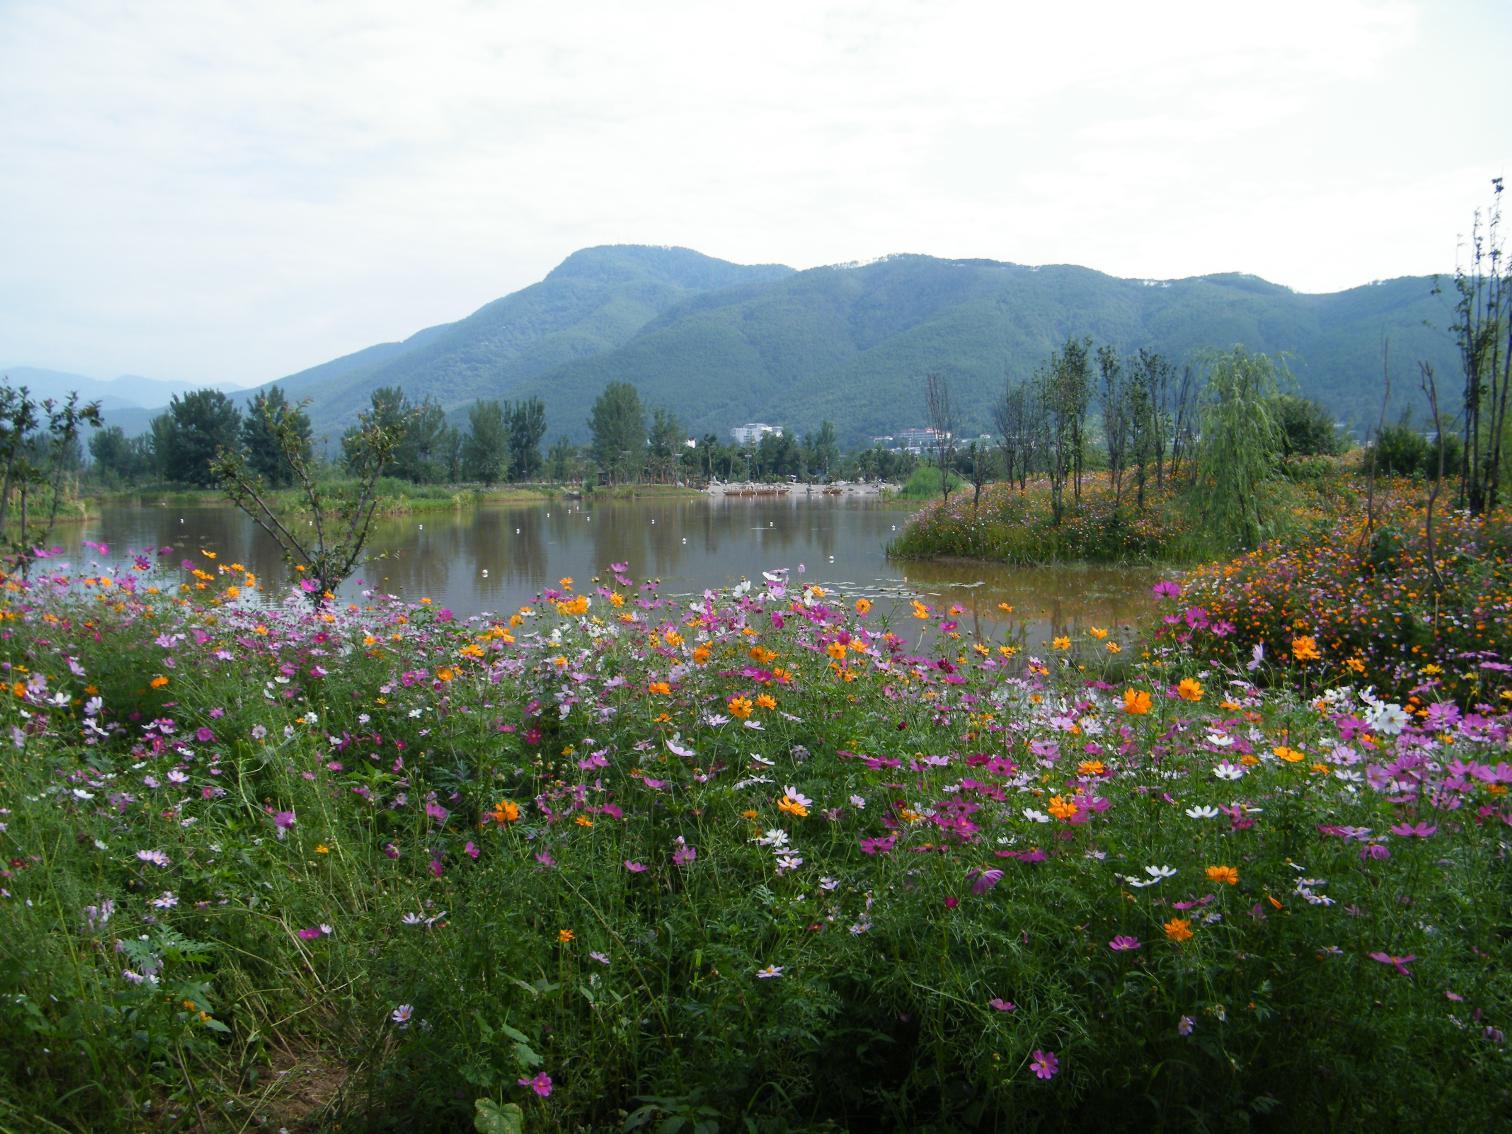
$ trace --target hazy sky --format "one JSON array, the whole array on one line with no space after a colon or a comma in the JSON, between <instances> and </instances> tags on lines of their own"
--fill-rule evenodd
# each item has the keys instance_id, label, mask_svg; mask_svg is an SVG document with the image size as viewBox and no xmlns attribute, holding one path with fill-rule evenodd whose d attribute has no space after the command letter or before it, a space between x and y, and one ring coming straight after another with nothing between
<instances>
[{"instance_id":1,"label":"hazy sky","mask_svg":"<svg viewBox=\"0 0 1512 1134\"><path fill-rule=\"evenodd\" d=\"M1456 244L1512 150L1505 67L1512 56L1512 1L1353 0L1049 3L875 0L733 3L312 0L0 0L0 365L39 365L89 374L261 382L468 312L537 280L576 248L603 243L679 244L734 261L813 266L903 252L1089 266L1120 276L1165 278L1241 270L1305 291L1333 290L1393 276L1453 270Z\"/></svg>"}]
</instances>

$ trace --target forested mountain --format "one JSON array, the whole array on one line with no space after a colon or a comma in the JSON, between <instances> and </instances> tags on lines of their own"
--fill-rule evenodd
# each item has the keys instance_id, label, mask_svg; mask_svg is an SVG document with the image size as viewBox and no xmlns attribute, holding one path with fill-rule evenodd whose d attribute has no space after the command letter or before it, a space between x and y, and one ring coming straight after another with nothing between
<instances>
[{"instance_id":1,"label":"forested mountain","mask_svg":"<svg viewBox=\"0 0 1512 1134\"><path fill-rule=\"evenodd\" d=\"M1251 276L1228 274L1169 281L1124 280L1076 266L1031 267L985 260L944 260L915 254L797 272L779 265L741 266L675 247L603 246L577 251L540 282L491 303L466 318L325 363L278 381L292 402L308 398L316 435L339 436L379 386L400 386L413 403L432 397L457 419L476 398L544 400L550 436L586 440L588 409L609 381L635 384L645 406L670 408L690 434L718 433L752 419L807 433L828 418L846 445L924 423L923 375L934 371L949 380L960 432L990 430L990 409L1008 379L1027 379L1068 336L1086 336L1127 353L1145 346L1200 369L1204 354L1241 344L1252 351L1284 356L1300 390L1355 427L1376 421L1381 411L1383 350L1389 344L1393 417L1410 408L1422 419L1417 363L1432 362L1446 391L1458 388L1458 355L1447 328L1452 308L1427 277L1401 278L1331 294L1301 294Z\"/></svg>"},{"instance_id":2,"label":"forested mountain","mask_svg":"<svg viewBox=\"0 0 1512 1134\"><path fill-rule=\"evenodd\" d=\"M603 355L623 345L657 315L702 292L746 283L770 281L792 273L778 265L740 266L687 250L636 246L586 248L572 255L540 282L488 304L460 322L424 329L401 343L380 344L280 380L290 401L312 398L311 415L318 429L343 429L367 403L373 389L400 385L413 402L432 396L450 410L483 398L512 399L539 389L544 375L575 359ZM566 407L551 400L552 422L564 430L581 424L567 421ZM586 405L571 417L586 417Z\"/></svg>"},{"instance_id":3,"label":"forested mountain","mask_svg":"<svg viewBox=\"0 0 1512 1134\"><path fill-rule=\"evenodd\" d=\"M671 406L695 433L755 419L807 430L829 418L847 442L924 423L922 375L934 371L948 378L963 430L990 429L990 410L1008 378L1028 378L1068 336L1086 336L1128 352L1144 346L1200 368L1203 353L1242 344L1253 351L1285 355L1300 388L1350 423L1374 421L1380 412L1383 340L1389 340L1393 371L1393 414L1417 403L1417 360L1427 358L1452 385L1458 360L1448 331L1449 308L1427 279L1400 279L1333 295L1302 295L1251 277L1232 275L1153 283L1123 280L1073 266L1024 267L1001 263L901 256L859 268L817 268L763 286L702 296L663 314L616 351L566 364L529 391L547 399L549 417L571 428L566 406L590 400L611 379L635 383L647 404Z\"/></svg>"}]
</instances>

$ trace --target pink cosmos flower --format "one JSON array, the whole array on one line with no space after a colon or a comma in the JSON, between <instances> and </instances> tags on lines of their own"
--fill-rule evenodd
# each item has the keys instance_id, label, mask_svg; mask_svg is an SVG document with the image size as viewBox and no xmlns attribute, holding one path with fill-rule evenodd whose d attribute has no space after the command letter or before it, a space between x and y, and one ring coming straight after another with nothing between
<instances>
[{"instance_id":1,"label":"pink cosmos flower","mask_svg":"<svg viewBox=\"0 0 1512 1134\"><path fill-rule=\"evenodd\" d=\"M1109 948L1114 951L1135 951L1141 948L1141 943L1137 936L1119 934L1109 941Z\"/></svg>"},{"instance_id":2,"label":"pink cosmos flower","mask_svg":"<svg viewBox=\"0 0 1512 1134\"><path fill-rule=\"evenodd\" d=\"M1383 952L1372 952L1367 955L1377 962L1394 967L1396 971L1406 976L1412 976L1406 965L1416 960L1415 955L1396 956Z\"/></svg>"},{"instance_id":3,"label":"pink cosmos flower","mask_svg":"<svg viewBox=\"0 0 1512 1134\"><path fill-rule=\"evenodd\" d=\"M1055 1053L1036 1049L1033 1053L1033 1058L1030 1065L1031 1071L1042 1080L1049 1080L1057 1074L1059 1069L1058 1059Z\"/></svg>"},{"instance_id":4,"label":"pink cosmos flower","mask_svg":"<svg viewBox=\"0 0 1512 1134\"><path fill-rule=\"evenodd\" d=\"M553 1090L552 1080L548 1074L542 1072L531 1078L518 1078L517 1083L521 1086L528 1086L541 1098L549 1097Z\"/></svg>"}]
</instances>

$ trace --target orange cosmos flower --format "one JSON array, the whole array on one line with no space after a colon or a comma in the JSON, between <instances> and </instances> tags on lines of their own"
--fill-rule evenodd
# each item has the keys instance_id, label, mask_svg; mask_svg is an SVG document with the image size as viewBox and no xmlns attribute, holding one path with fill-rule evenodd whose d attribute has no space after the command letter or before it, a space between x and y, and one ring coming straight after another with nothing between
<instances>
[{"instance_id":1,"label":"orange cosmos flower","mask_svg":"<svg viewBox=\"0 0 1512 1134\"><path fill-rule=\"evenodd\" d=\"M727 706L732 716L741 719L749 717L753 707L752 703L748 698L736 696L728 701Z\"/></svg>"},{"instance_id":2,"label":"orange cosmos flower","mask_svg":"<svg viewBox=\"0 0 1512 1134\"><path fill-rule=\"evenodd\" d=\"M1291 648L1294 659L1300 662L1319 660L1320 656L1315 638L1311 636L1301 636L1292 641Z\"/></svg>"},{"instance_id":3,"label":"orange cosmos flower","mask_svg":"<svg viewBox=\"0 0 1512 1134\"><path fill-rule=\"evenodd\" d=\"M1177 685L1177 693L1184 700L1191 702L1197 702L1201 700L1204 692L1202 685L1196 680L1192 678L1185 678Z\"/></svg>"},{"instance_id":4,"label":"orange cosmos flower","mask_svg":"<svg viewBox=\"0 0 1512 1134\"><path fill-rule=\"evenodd\" d=\"M1060 795L1054 795L1046 806L1048 811L1055 819L1068 820L1075 816L1079 810L1078 806L1073 802Z\"/></svg>"},{"instance_id":5,"label":"orange cosmos flower","mask_svg":"<svg viewBox=\"0 0 1512 1134\"><path fill-rule=\"evenodd\" d=\"M1207 867L1205 872L1207 877L1214 882L1229 885L1237 885L1239 878L1237 869L1230 866L1216 865Z\"/></svg>"},{"instance_id":6,"label":"orange cosmos flower","mask_svg":"<svg viewBox=\"0 0 1512 1134\"><path fill-rule=\"evenodd\" d=\"M1194 936L1190 926L1190 919L1176 917L1164 923L1164 930L1168 938L1174 942L1184 942L1190 940Z\"/></svg>"},{"instance_id":7,"label":"orange cosmos flower","mask_svg":"<svg viewBox=\"0 0 1512 1134\"><path fill-rule=\"evenodd\" d=\"M1123 710L1127 713L1135 715L1142 715L1148 713L1152 706L1151 695L1146 691L1127 688L1124 694Z\"/></svg>"},{"instance_id":8,"label":"orange cosmos flower","mask_svg":"<svg viewBox=\"0 0 1512 1134\"><path fill-rule=\"evenodd\" d=\"M855 609L858 616L866 616L872 608L872 604L870 600L863 597L856 600L855 605Z\"/></svg>"},{"instance_id":9,"label":"orange cosmos flower","mask_svg":"<svg viewBox=\"0 0 1512 1134\"><path fill-rule=\"evenodd\" d=\"M518 821L521 814L519 806L510 800L501 800L488 814L496 823L503 824L512 823Z\"/></svg>"}]
</instances>

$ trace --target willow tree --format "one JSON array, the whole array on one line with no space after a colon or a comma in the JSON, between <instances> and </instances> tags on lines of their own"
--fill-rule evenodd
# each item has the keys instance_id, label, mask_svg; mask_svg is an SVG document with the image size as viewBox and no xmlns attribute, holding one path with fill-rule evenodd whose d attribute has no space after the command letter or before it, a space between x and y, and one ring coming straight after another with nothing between
<instances>
[{"instance_id":1,"label":"willow tree","mask_svg":"<svg viewBox=\"0 0 1512 1134\"><path fill-rule=\"evenodd\" d=\"M1258 491L1276 468L1281 436L1274 414L1277 383L1275 364L1266 355L1249 353L1240 345L1213 361L1204 387L1199 409L1200 433L1196 456L1195 496L1208 530L1229 546L1253 547L1261 541L1265 528Z\"/></svg>"}]
</instances>

